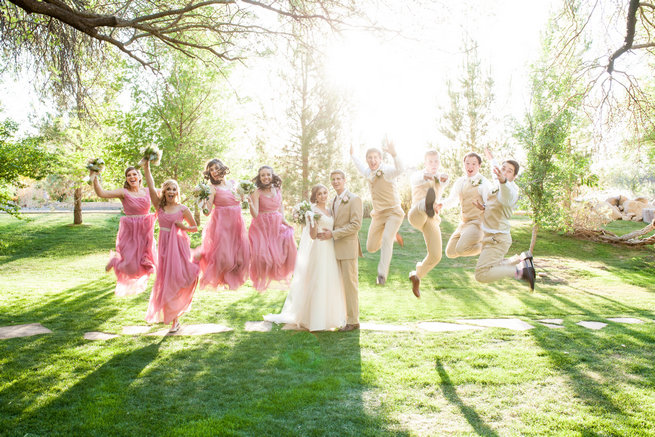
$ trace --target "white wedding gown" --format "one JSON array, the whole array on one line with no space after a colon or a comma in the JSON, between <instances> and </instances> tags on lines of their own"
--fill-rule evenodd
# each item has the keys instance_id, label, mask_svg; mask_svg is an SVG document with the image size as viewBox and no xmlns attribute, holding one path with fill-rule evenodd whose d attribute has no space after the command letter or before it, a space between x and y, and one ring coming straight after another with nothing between
<instances>
[{"instance_id":1,"label":"white wedding gown","mask_svg":"<svg viewBox=\"0 0 655 437\"><path fill-rule=\"evenodd\" d=\"M335 255L333 240L313 240L309 234L309 226L305 226L302 233L295 265L293 278L290 286L290 290L280 314L269 314L264 316L264 320L276 323L288 323L313 331L329 330L346 326L346 307L343 286ZM333 218L322 214L317 223L319 231L324 229L333 230Z\"/></svg>"}]
</instances>

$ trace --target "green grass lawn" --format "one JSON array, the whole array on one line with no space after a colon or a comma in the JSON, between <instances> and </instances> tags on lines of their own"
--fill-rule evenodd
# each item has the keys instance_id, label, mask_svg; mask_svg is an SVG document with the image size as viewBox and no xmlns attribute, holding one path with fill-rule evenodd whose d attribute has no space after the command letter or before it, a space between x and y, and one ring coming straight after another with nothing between
<instances>
[{"instance_id":1,"label":"green grass lawn","mask_svg":"<svg viewBox=\"0 0 655 437\"><path fill-rule=\"evenodd\" d=\"M122 336L108 341L87 341L81 336L88 331L120 332L124 325L143 324L149 293L127 298L114 297L114 275L103 272L109 250L113 248L119 218L111 215L86 213L84 226L67 226L73 217L54 214L36 215L26 222L0 215L0 326L39 322L55 333L0 341L0 435L372 435L655 435L655 250L635 250L583 241L552 233L541 232L535 252L537 270L545 273L532 294L524 283L511 280L481 286L473 278L474 258L444 260L423 282L421 300L412 296L407 274L424 254L423 238L405 222L401 229L406 245L396 248L387 287L374 286L378 254L366 254L360 261L360 300L362 321L413 325L419 321L451 321L468 318L513 317L531 323L535 329L520 332L503 329L433 333L423 331L324 333L284 331L275 326L270 333L246 332L243 324L280 310L287 292L274 289L260 295L247 285L238 291L197 292L191 312L182 318L182 323L220 323L235 329L231 332L195 337ZM528 219L515 218L512 253L526 249L531 232ZM564 318L563 329L550 329L535 322L541 318ZM609 322L607 317L634 316L647 323L632 325ZM583 320L603 321L609 326L595 332L575 324ZM631 222L611 225L613 232L623 233L642 226ZM454 228L453 221L442 223L444 243Z\"/></svg>"}]
</instances>

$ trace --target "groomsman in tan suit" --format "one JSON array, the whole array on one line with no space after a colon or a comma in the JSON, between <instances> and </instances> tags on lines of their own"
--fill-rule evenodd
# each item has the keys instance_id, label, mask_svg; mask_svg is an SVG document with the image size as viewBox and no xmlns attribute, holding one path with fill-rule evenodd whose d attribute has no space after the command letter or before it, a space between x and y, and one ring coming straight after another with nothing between
<instances>
[{"instance_id":1,"label":"groomsman in tan suit","mask_svg":"<svg viewBox=\"0 0 655 437\"><path fill-rule=\"evenodd\" d=\"M519 189L514 180L519 172L519 163L513 160L505 160L500 167L487 148L486 153L491 162L494 175L495 185L489 194L486 203L475 202L475 206L483 213L482 229L484 236L481 243L482 247L475 271L475 277L478 282L487 283L510 277L527 282L531 290L534 290L535 272L531 251L524 252L520 255L504 259L512 243L510 231L510 219L518 201Z\"/></svg>"},{"instance_id":2,"label":"groomsman in tan suit","mask_svg":"<svg viewBox=\"0 0 655 437\"><path fill-rule=\"evenodd\" d=\"M352 160L359 171L368 181L371 193L373 208L371 215L372 219L369 227L366 245L367 252L373 253L380 250L380 258L377 269L377 277L376 284L385 285L388 274L393 252L393 244L395 240L402 241L397 234L405 215L401 205L396 179L403 171L402 163L397 154L393 143L385 138L382 150L375 148L368 149L366 153L366 165L355 157L351 146L350 151ZM382 162L382 152L386 151L394 158L394 166Z\"/></svg>"},{"instance_id":3,"label":"groomsman in tan suit","mask_svg":"<svg viewBox=\"0 0 655 437\"><path fill-rule=\"evenodd\" d=\"M362 224L363 210L361 198L353 193L349 192L345 185L346 180L345 173L339 169L331 172L331 183L337 194L331 204L334 221L333 231L327 230L319 233L318 238L322 240L333 238L336 257L340 272L346 299L347 318L346 325L341 331L350 331L359 328L358 277L358 258L361 254L361 250L358 235Z\"/></svg>"},{"instance_id":4,"label":"groomsman in tan suit","mask_svg":"<svg viewBox=\"0 0 655 437\"><path fill-rule=\"evenodd\" d=\"M457 205L461 204L461 220L459 226L451 236L446 247L445 253L448 258L453 258L478 255L480 253L483 234L481 227L483 213L473 205L477 202L484 205L491 187L491 183L479 173L482 160L480 156L473 151L464 156L464 165L465 175L461 177L455 182L448 198L438 202L440 209L448 209Z\"/></svg>"},{"instance_id":5,"label":"groomsman in tan suit","mask_svg":"<svg viewBox=\"0 0 655 437\"><path fill-rule=\"evenodd\" d=\"M409 274L409 278L412 283L412 291L416 297L420 299L420 282L440 261L442 257L442 240L441 236L439 211L435 200L440 198L443 192L444 186L448 179L448 175L439 172L440 164L439 153L435 150L428 150L425 154L424 169L413 173L410 179L412 194L412 207L408 214L408 222L423 234L427 252L425 258L416 264L416 269Z\"/></svg>"}]
</instances>

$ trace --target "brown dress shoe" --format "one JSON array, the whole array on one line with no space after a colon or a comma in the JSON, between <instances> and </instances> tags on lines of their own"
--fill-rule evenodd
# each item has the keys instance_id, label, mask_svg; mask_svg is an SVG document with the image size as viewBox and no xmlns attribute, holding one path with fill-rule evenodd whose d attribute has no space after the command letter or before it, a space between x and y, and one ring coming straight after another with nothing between
<instances>
[{"instance_id":1,"label":"brown dress shoe","mask_svg":"<svg viewBox=\"0 0 655 437\"><path fill-rule=\"evenodd\" d=\"M412 291L416 298L420 298L420 280L416 274L415 270L414 272L411 272L409 278L412 283Z\"/></svg>"},{"instance_id":2,"label":"brown dress shoe","mask_svg":"<svg viewBox=\"0 0 655 437\"><path fill-rule=\"evenodd\" d=\"M376 280L376 284L379 285L384 286L386 282L386 278L384 276L380 275L379 274Z\"/></svg>"},{"instance_id":3,"label":"brown dress shoe","mask_svg":"<svg viewBox=\"0 0 655 437\"><path fill-rule=\"evenodd\" d=\"M360 328L360 324L358 323L354 324L348 324L339 330L339 331L344 332L352 331L353 330L358 329Z\"/></svg>"},{"instance_id":4,"label":"brown dress shoe","mask_svg":"<svg viewBox=\"0 0 655 437\"><path fill-rule=\"evenodd\" d=\"M519 279L527 282L529 286L531 291L534 291L534 286L536 277L536 273L532 261L528 259L521 262L521 269L519 275Z\"/></svg>"}]
</instances>

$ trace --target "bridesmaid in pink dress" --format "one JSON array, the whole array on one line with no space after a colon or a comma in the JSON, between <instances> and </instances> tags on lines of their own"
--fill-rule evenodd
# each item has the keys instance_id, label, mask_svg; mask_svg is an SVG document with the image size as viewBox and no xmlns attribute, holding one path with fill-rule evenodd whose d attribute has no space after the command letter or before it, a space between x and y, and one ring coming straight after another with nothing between
<instances>
[{"instance_id":1,"label":"bridesmaid in pink dress","mask_svg":"<svg viewBox=\"0 0 655 437\"><path fill-rule=\"evenodd\" d=\"M91 172L90 176L93 180L93 188L99 198L117 198L121 200L125 216L121 218L116 241L115 252L111 252L110 259L106 267L107 272L113 268L118 282L114 291L117 296L124 296L138 294L145 290L149 276L155 272L156 262L155 246L153 233L154 229L155 215L150 213L150 199L147 191L141 186L142 178L140 172L134 167L128 167L125 171L125 181L123 189L107 190L103 189L95 172Z\"/></svg>"},{"instance_id":2,"label":"bridesmaid in pink dress","mask_svg":"<svg viewBox=\"0 0 655 437\"><path fill-rule=\"evenodd\" d=\"M200 254L200 269L202 273L200 281L200 288L211 288L215 290L220 286L225 286L233 291L238 288L247 280L250 257L250 249L248 236L242 215L240 198L235 194L235 181L226 181L225 176L230 170L218 159L212 159L207 163L204 175L211 182L212 192L208 200L208 210L206 214L211 216L203 232L202 247L195 253Z\"/></svg>"},{"instance_id":3,"label":"bridesmaid in pink dress","mask_svg":"<svg viewBox=\"0 0 655 437\"><path fill-rule=\"evenodd\" d=\"M250 269L250 277L256 290L262 292L267 288L272 280L281 281L288 281L293 273L296 256L296 246L293 227L287 224L284 218L284 207L282 202L281 183L279 176L275 175L272 168L268 166L264 166L259 169L258 174L254 181L258 188L252 195L250 200L250 208L253 219L249 229L249 235L251 256Z\"/></svg>"},{"instance_id":4,"label":"bridesmaid in pink dress","mask_svg":"<svg viewBox=\"0 0 655 437\"><path fill-rule=\"evenodd\" d=\"M152 291L145 319L149 323L172 323L170 332L176 332L180 326L178 319L181 315L189 310L198 280L199 266L191 261L190 245L187 232L196 232L197 228L193 215L187 207L179 203L180 196L178 183L173 180L167 180L162 184L161 195L154 187L154 182L149 167L149 162L144 160L144 170L149 190L151 200L156 210L160 228L158 250L159 260L157 276Z\"/></svg>"}]
</instances>

